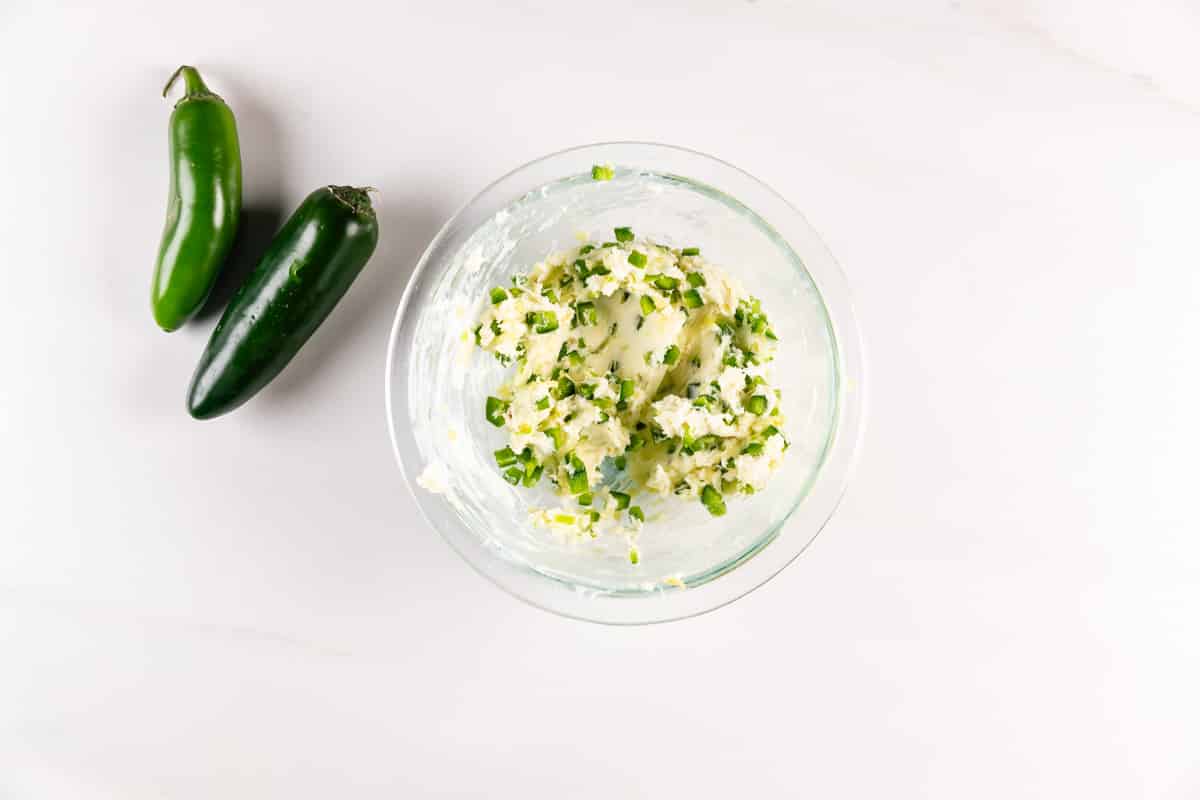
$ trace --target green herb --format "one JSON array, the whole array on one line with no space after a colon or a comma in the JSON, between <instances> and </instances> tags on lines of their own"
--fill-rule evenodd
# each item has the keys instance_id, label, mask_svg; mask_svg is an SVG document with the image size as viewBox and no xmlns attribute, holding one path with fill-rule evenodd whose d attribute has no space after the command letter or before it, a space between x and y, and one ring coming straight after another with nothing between
<instances>
[{"instance_id":1,"label":"green herb","mask_svg":"<svg viewBox=\"0 0 1200 800\"><path fill-rule=\"evenodd\" d=\"M509 403L492 396L486 398L485 407L485 419L496 427L503 427L505 423L504 415L507 411L509 407Z\"/></svg>"}]
</instances>

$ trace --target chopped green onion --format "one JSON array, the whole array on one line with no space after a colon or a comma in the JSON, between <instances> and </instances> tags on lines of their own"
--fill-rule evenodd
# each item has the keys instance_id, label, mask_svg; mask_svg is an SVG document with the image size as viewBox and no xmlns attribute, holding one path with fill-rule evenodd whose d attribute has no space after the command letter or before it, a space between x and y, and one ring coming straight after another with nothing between
<instances>
[{"instance_id":1,"label":"chopped green onion","mask_svg":"<svg viewBox=\"0 0 1200 800\"><path fill-rule=\"evenodd\" d=\"M564 274L559 283L560 288L565 288L571 286L574 280L573 276L569 274Z\"/></svg>"},{"instance_id":2,"label":"chopped green onion","mask_svg":"<svg viewBox=\"0 0 1200 800\"><path fill-rule=\"evenodd\" d=\"M764 438L770 438L771 436L779 434L780 432L776 426L770 424L763 432Z\"/></svg>"},{"instance_id":3,"label":"chopped green onion","mask_svg":"<svg viewBox=\"0 0 1200 800\"><path fill-rule=\"evenodd\" d=\"M536 402L536 408L539 410L544 410L548 409L551 403L549 396L544 396Z\"/></svg>"},{"instance_id":4,"label":"chopped green onion","mask_svg":"<svg viewBox=\"0 0 1200 800\"><path fill-rule=\"evenodd\" d=\"M586 244L580 248L579 253L581 255L585 255L591 252L595 249L595 246L591 244Z\"/></svg>"},{"instance_id":5,"label":"chopped green onion","mask_svg":"<svg viewBox=\"0 0 1200 800\"><path fill-rule=\"evenodd\" d=\"M664 351L663 358L663 363L669 365L674 365L678 361L680 354L679 348L676 345L672 344Z\"/></svg>"},{"instance_id":6,"label":"chopped green onion","mask_svg":"<svg viewBox=\"0 0 1200 800\"><path fill-rule=\"evenodd\" d=\"M644 316L648 316L656 310L656 306L652 298L644 295L640 299L640 306Z\"/></svg>"},{"instance_id":7,"label":"chopped green onion","mask_svg":"<svg viewBox=\"0 0 1200 800\"><path fill-rule=\"evenodd\" d=\"M726 508L722 495L714 488L710 485L705 485L701 493L701 501L712 516L721 516L725 514Z\"/></svg>"},{"instance_id":8,"label":"chopped green onion","mask_svg":"<svg viewBox=\"0 0 1200 800\"><path fill-rule=\"evenodd\" d=\"M632 497L629 494L621 492L613 491L611 495L616 502L618 511L628 508Z\"/></svg>"},{"instance_id":9,"label":"chopped green onion","mask_svg":"<svg viewBox=\"0 0 1200 800\"><path fill-rule=\"evenodd\" d=\"M653 285L660 289L667 291L676 288L679 284L679 280L673 277L662 275L658 275L653 280Z\"/></svg>"},{"instance_id":10,"label":"chopped green onion","mask_svg":"<svg viewBox=\"0 0 1200 800\"><path fill-rule=\"evenodd\" d=\"M595 305L592 301L585 301L577 304L576 309L576 319L583 325L595 325L597 322L597 315Z\"/></svg>"},{"instance_id":11,"label":"chopped green onion","mask_svg":"<svg viewBox=\"0 0 1200 800\"><path fill-rule=\"evenodd\" d=\"M758 442L751 442L741 452L741 454L756 456L762 455L764 448L762 443Z\"/></svg>"},{"instance_id":12,"label":"chopped green onion","mask_svg":"<svg viewBox=\"0 0 1200 800\"><path fill-rule=\"evenodd\" d=\"M553 289L546 289L542 291L542 295L548 299L552 303L557 304L559 301L557 294Z\"/></svg>"},{"instance_id":13,"label":"chopped green onion","mask_svg":"<svg viewBox=\"0 0 1200 800\"><path fill-rule=\"evenodd\" d=\"M630 517L644 523L645 519L644 513L640 506L631 506L629 509L629 513Z\"/></svg>"},{"instance_id":14,"label":"chopped green onion","mask_svg":"<svg viewBox=\"0 0 1200 800\"><path fill-rule=\"evenodd\" d=\"M609 241L611 242L606 242L601 245L602 248L610 248L617 247L618 243L614 241Z\"/></svg>"},{"instance_id":15,"label":"chopped green onion","mask_svg":"<svg viewBox=\"0 0 1200 800\"><path fill-rule=\"evenodd\" d=\"M778 337L773 331L772 329L768 328L764 334L767 339L774 341L778 341Z\"/></svg>"},{"instance_id":16,"label":"chopped green onion","mask_svg":"<svg viewBox=\"0 0 1200 800\"><path fill-rule=\"evenodd\" d=\"M505 422L504 415L508 409L509 403L492 396L486 398L485 407L485 419L496 427L503 427Z\"/></svg>"},{"instance_id":17,"label":"chopped green onion","mask_svg":"<svg viewBox=\"0 0 1200 800\"><path fill-rule=\"evenodd\" d=\"M590 506L592 503L594 498L591 492L585 492L578 495L578 501L581 506Z\"/></svg>"},{"instance_id":18,"label":"chopped green onion","mask_svg":"<svg viewBox=\"0 0 1200 800\"><path fill-rule=\"evenodd\" d=\"M512 467L505 472L503 476L506 481L513 485L517 485L524 477L524 471L520 468L516 467Z\"/></svg>"},{"instance_id":19,"label":"chopped green onion","mask_svg":"<svg viewBox=\"0 0 1200 800\"><path fill-rule=\"evenodd\" d=\"M765 395L755 395L747 402L746 407L750 412L760 416L765 413L768 401Z\"/></svg>"},{"instance_id":20,"label":"chopped green onion","mask_svg":"<svg viewBox=\"0 0 1200 800\"><path fill-rule=\"evenodd\" d=\"M477 346L482 346L480 333L481 335L482 324L476 326L473 332L474 334L474 341Z\"/></svg>"},{"instance_id":21,"label":"chopped green onion","mask_svg":"<svg viewBox=\"0 0 1200 800\"><path fill-rule=\"evenodd\" d=\"M565 432L560 428L556 426L545 430L545 434L551 438L554 444L555 450L558 450L562 448L566 442L567 437Z\"/></svg>"},{"instance_id":22,"label":"chopped green onion","mask_svg":"<svg viewBox=\"0 0 1200 800\"><path fill-rule=\"evenodd\" d=\"M584 358L577 350L572 350L566 354L566 360L573 365L577 366L583 364Z\"/></svg>"},{"instance_id":23,"label":"chopped green onion","mask_svg":"<svg viewBox=\"0 0 1200 800\"><path fill-rule=\"evenodd\" d=\"M596 388L597 388L595 384L581 384L577 386L577 391L579 395L589 400L593 399Z\"/></svg>"},{"instance_id":24,"label":"chopped green onion","mask_svg":"<svg viewBox=\"0 0 1200 800\"><path fill-rule=\"evenodd\" d=\"M577 495L586 492L588 488L588 480L586 472L582 470L577 470L570 475L568 485L571 494Z\"/></svg>"},{"instance_id":25,"label":"chopped green onion","mask_svg":"<svg viewBox=\"0 0 1200 800\"><path fill-rule=\"evenodd\" d=\"M690 247L682 249L681 254L683 256L695 256L700 254L700 248L696 247Z\"/></svg>"},{"instance_id":26,"label":"chopped green onion","mask_svg":"<svg viewBox=\"0 0 1200 800\"><path fill-rule=\"evenodd\" d=\"M575 524L576 519L573 515L557 514L553 518L554 522L562 524Z\"/></svg>"},{"instance_id":27,"label":"chopped green onion","mask_svg":"<svg viewBox=\"0 0 1200 800\"><path fill-rule=\"evenodd\" d=\"M682 297L685 305L689 308L700 308L704 303L697 289L693 288L683 292Z\"/></svg>"},{"instance_id":28,"label":"chopped green onion","mask_svg":"<svg viewBox=\"0 0 1200 800\"><path fill-rule=\"evenodd\" d=\"M708 434L695 440L693 446L696 451L717 449L720 447L721 441L719 437L714 434Z\"/></svg>"},{"instance_id":29,"label":"chopped green onion","mask_svg":"<svg viewBox=\"0 0 1200 800\"><path fill-rule=\"evenodd\" d=\"M614 460L614 465L618 471L622 471L626 469L627 463L627 458L623 455L619 455Z\"/></svg>"},{"instance_id":30,"label":"chopped green onion","mask_svg":"<svg viewBox=\"0 0 1200 800\"><path fill-rule=\"evenodd\" d=\"M756 334L762 333L766 330L767 324L766 318L762 316L756 316L751 323L752 332Z\"/></svg>"},{"instance_id":31,"label":"chopped green onion","mask_svg":"<svg viewBox=\"0 0 1200 800\"><path fill-rule=\"evenodd\" d=\"M639 563L639 552L635 549L631 549L629 553L629 557L631 565L635 565Z\"/></svg>"},{"instance_id":32,"label":"chopped green onion","mask_svg":"<svg viewBox=\"0 0 1200 800\"><path fill-rule=\"evenodd\" d=\"M628 260L629 263L638 268L642 268L646 266L647 262L647 255L635 250L629 253Z\"/></svg>"},{"instance_id":33,"label":"chopped green onion","mask_svg":"<svg viewBox=\"0 0 1200 800\"><path fill-rule=\"evenodd\" d=\"M690 286L694 288L706 285L706 281L702 273L698 272L692 272L687 274L687 281Z\"/></svg>"},{"instance_id":34,"label":"chopped green onion","mask_svg":"<svg viewBox=\"0 0 1200 800\"><path fill-rule=\"evenodd\" d=\"M633 379L623 379L620 384L619 395L620 400L625 401L632 398L635 390L635 383Z\"/></svg>"},{"instance_id":35,"label":"chopped green onion","mask_svg":"<svg viewBox=\"0 0 1200 800\"><path fill-rule=\"evenodd\" d=\"M517 459L516 455L507 445L505 448L495 451L494 455L497 465L502 468L510 466L515 463Z\"/></svg>"},{"instance_id":36,"label":"chopped green onion","mask_svg":"<svg viewBox=\"0 0 1200 800\"><path fill-rule=\"evenodd\" d=\"M611 180L614 176L614 171L611 166L603 165L593 165L591 172L591 176L594 181L606 181Z\"/></svg>"},{"instance_id":37,"label":"chopped green onion","mask_svg":"<svg viewBox=\"0 0 1200 800\"><path fill-rule=\"evenodd\" d=\"M614 233L615 237L618 242L627 242L632 241L635 237L630 227L619 227L614 229Z\"/></svg>"},{"instance_id":38,"label":"chopped green onion","mask_svg":"<svg viewBox=\"0 0 1200 800\"><path fill-rule=\"evenodd\" d=\"M570 464L574 471L581 472L585 470L585 467L583 463L575 453L571 453L568 458Z\"/></svg>"},{"instance_id":39,"label":"chopped green onion","mask_svg":"<svg viewBox=\"0 0 1200 800\"><path fill-rule=\"evenodd\" d=\"M495 306L508 298L508 293L502 288L497 287L492 289L490 293L491 303Z\"/></svg>"},{"instance_id":40,"label":"chopped green onion","mask_svg":"<svg viewBox=\"0 0 1200 800\"><path fill-rule=\"evenodd\" d=\"M591 522L597 522L601 519L601 515L598 511L592 510L588 512ZM593 536L595 535L593 532Z\"/></svg>"},{"instance_id":41,"label":"chopped green onion","mask_svg":"<svg viewBox=\"0 0 1200 800\"><path fill-rule=\"evenodd\" d=\"M502 334L502 328L498 320L493 319L489 326L492 331L494 335L499 336Z\"/></svg>"}]
</instances>

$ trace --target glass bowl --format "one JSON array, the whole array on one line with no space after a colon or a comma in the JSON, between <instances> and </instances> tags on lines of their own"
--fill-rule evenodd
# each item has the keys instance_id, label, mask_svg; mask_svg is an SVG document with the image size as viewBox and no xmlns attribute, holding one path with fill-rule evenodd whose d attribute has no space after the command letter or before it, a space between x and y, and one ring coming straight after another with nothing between
<instances>
[{"instance_id":1,"label":"glass bowl","mask_svg":"<svg viewBox=\"0 0 1200 800\"><path fill-rule=\"evenodd\" d=\"M402 472L425 518L474 568L519 599L569 617L616 624L662 622L712 610L760 586L800 554L826 523L842 496L857 450L863 415L863 369L861 347L846 282L829 252L798 211L760 181L721 160L676 147L641 143L607 143L568 149L522 166L485 189L447 222L422 256L398 307L388 349L385 389L392 443ZM698 502L669 497L647 508L647 524L638 538L639 562L631 565L625 538L569 539L533 526L529 509L556 504L546 481L534 491L508 485L494 465L492 453L506 444L506 434L485 421L484 400L502 381L507 370L475 346L470 333L491 286L502 286L553 251L577 246L580 231L602 241L619 225L673 246L696 246L761 299L780 341L771 379L781 390L789 449L766 489L752 496L731 498L727 515L712 518ZM613 179L592 181L592 165L613 165ZM440 492L416 485L416 478L432 464L430 475Z\"/></svg>"}]
</instances>

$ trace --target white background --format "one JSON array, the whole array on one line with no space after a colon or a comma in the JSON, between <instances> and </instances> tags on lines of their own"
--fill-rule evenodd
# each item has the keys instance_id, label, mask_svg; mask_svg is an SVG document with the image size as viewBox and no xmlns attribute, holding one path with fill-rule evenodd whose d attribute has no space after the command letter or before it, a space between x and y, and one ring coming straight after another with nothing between
<instances>
[{"instance_id":1,"label":"white background","mask_svg":"<svg viewBox=\"0 0 1200 800\"><path fill-rule=\"evenodd\" d=\"M103 9L6 0L0 16L0 798L201 798L636 797L1195 798L1200 796L1200 496L1197 355L1200 340L1200 11L1194 3L999 2L483 3L114 3ZM850 278L870 361L870 415L858 473L838 515L804 557L751 597L699 619L643 629L613 629L561 619L519 604L474 574L421 522L392 461L383 412L382 373L389 324L412 265L439 225L487 182L525 161L567 146L610 139L656 140L708 151L766 179L808 215ZM285 374L243 410L205 425L184 414L184 390L214 318L165 336L152 325L147 299L167 188L165 79L180 62L195 63L235 110L242 135L247 207L289 211L313 187L332 182L377 185L382 242L368 270Z\"/></svg>"}]
</instances>

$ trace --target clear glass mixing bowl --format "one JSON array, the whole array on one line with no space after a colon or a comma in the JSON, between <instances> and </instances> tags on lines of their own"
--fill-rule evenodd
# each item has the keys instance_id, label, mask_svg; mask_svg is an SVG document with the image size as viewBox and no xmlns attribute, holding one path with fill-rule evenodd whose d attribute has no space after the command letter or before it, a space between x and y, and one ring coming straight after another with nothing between
<instances>
[{"instance_id":1,"label":"clear glass mixing bowl","mask_svg":"<svg viewBox=\"0 0 1200 800\"><path fill-rule=\"evenodd\" d=\"M733 166L697 152L659 144L609 143L564 150L520 167L486 188L445 225L421 258L399 305L389 343L385 387L392 443L403 474L425 518L475 569L514 595L534 605L570 617L617 624L660 622L706 612L740 597L768 580L805 549L833 513L847 483L863 423L863 369L861 347L845 280L833 258L799 212L767 186ZM494 465L492 453L506 444L505 434L484 420L484 400L502 381L507 370L474 346L469 333L491 286L502 285L554 250L576 246L578 231L603 241L616 226L630 226L640 235L676 246L698 246L761 299L780 341L771 380L782 389L789 449L767 488L754 496L730 498L728 515L714 519L699 503L670 497L648 508L648 523L638 539L639 564L630 564L626 539L567 540L530 524L529 508L556 504L545 481L534 491L508 485ZM431 493L414 482L435 461L448 475L444 493ZM611 181L592 181L593 164L613 164L616 176Z\"/></svg>"}]
</instances>

